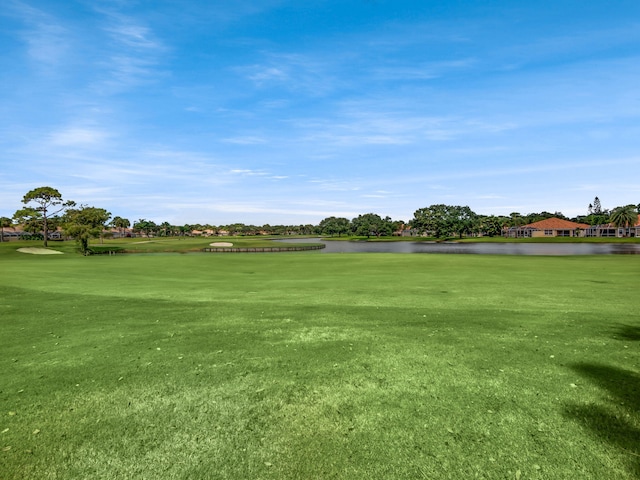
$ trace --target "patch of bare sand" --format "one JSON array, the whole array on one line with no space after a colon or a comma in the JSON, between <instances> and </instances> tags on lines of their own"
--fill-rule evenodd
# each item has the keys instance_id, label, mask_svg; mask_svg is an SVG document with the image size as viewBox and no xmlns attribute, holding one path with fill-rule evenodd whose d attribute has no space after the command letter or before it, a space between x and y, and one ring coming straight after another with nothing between
<instances>
[{"instance_id":1,"label":"patch of bare sand","mask_svg":"<svg viewBox=\"0 0 640 480\"><path fill-rule=\"evenodd\" d=\"M30 254L44 255L59 254L63 254L63 252L58 251L49 249L32 247L24 247L26 248L21 248L17 249L18 252Z\"/></svg>"},{"instance_id":2,"label":"patch of bare sand","mask_svg":"<svg viewBox=\"0 0 640 480\"><path fill-rule=\"evenodd\" d=\"M233 246L233 243L229 242L213 242L215 243L210 243L210 246L215 247L229 247Z\"/></svg>"}]
</instances>

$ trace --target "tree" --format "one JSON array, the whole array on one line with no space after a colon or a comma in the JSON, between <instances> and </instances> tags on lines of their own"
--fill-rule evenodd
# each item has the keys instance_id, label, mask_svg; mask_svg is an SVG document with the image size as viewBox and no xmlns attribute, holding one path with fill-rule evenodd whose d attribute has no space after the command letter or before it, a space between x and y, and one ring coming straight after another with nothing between
<instances>
[{"instance_id":1,"label":"tree","mask_svg":"<svg viewBox=\"0 0 640 480\"><path fill-rule=\"evenodd\" d=\"M454 234L463 235L471 232L477 224L478 220L478 216L467 206L453 206L442 204L435 204L428 207L419 209L414 213L414 217L411 223L412 227L420 233L426 233L437 238L443 238Z\"/></svg>"},{"instance_id":2,"label":"tree","mask_svg":"<svg viewBox=\"0 0 640 480\"><path fill-rule=\"evenodd\" d=\"M149 237L157 231L158 227L155 222L148 220L144 219L140 219L136 222L134 222L133 227L134 231L139 232L143 232L146 237Z\"/></svg>"},{"instance_id":3,"label":"tree","mask_svg":"<svg viewBox=\"0 0 640 480\"><path fill-rule=\"evenodd\" d=\"M129 220L125 218L119 217L121 216L117 216L112 219L111 224L114 228L118 228L120 233L120 235L121 239L124 235L124 229L129 228L131 224Z\"/></svg>"},{"instance_id":4,"label":"tree","mask_svg":"<svg viewBox=\"0 0 640 480\"><path fill-rule=\"evenodd\" d=\"M8 228L12 225L12 221L10 218L6 217L0 217L0 242L4 242L4 228Z\"/></svg>"},{"instance_id":5,"label":"tree","mask_svg":"<svg viewBox=\"0 0 640 480\"><path fill-rule=\"evenodd\" d=\"M610 221L618 228L627 228L635 225L638 221L638 214L635 205L626 205L626 206L618 207L613 210L610 217Z\"/></svg>"},{"instance_id":6,"label":"tree","mask_svg":"<svg viewBox=\"0 0 640 480\"><path fill-rule=\"evenodd\" d=\"M75 202L71 201L64 201L59 191L51 187L45 186L31 190L23 197L22 201L27 207L17 211L13 218L28 224L31 223L32 227L36 225L40 226L43 233L45 247L47 246L48 234L50 226L50 218L70 207L75 206ZM29 207L29 203L35 203L36 207Z\"/></svg>"},{"instance_id":7,"label":"tree","mask_svg":"<svg viewBox=\"0 0 640 480\"><path fill-rule=\"evenodd\" d=\"M497 236L501 235L503 226L505 222L505 219L493 215L489 216L481 217L479 224L479 231L484 235L491 237Z\"/></svg>"},{"instance_id":8,"label":"tree","mask_svg":"<svg viewBox=\"0 0 640 480\"><path fill-rule=\"evenodd\" d=\"M89 239L100 236L111 215L111 214L104 209L94 207L82 206L77 209L68 209L63 218L63 227L67 235L74 237L80 248L81 253L84 255L90 254L89 243Z\"/></svg>"},{"instance_id":9,"label":"tree","mask_svg":"<svg viewBox=\"0 0 640 480\"><path fill-rule=\"evenodd\" d=\"M442 204L436 204L417 210L414 214L414 218L411 222L412 227L416 229L421 233L427 233L438 238L443 238L457 233L461 238L465 234L470 233L478 223L478 216L467 206L453 206Z\"/></svg>"},{"instance_id":10,"label":"tree","mask_svg":"<svg viewBox=\"0 0 640 480\"><path fill-rule=\"evenodd\" d=\"M390 236L393 232L393 223L390 217L381 218L379 215L372 213L368 213L363 215L360 215L351 221L351 230L356 235L367 236L368 238L372 235L377 237L384 236Z\"/></svg>"},{"instance_id":11,"label":"tree","mask_svg":"<svg viewBox=\"0 0 640 480\"><path fill-rule=\"evenodd\" d=\"M603 213L602 210L600 199L596 196L594 199L592 206L592 213L596 215L599 215Z\"/></svg>"},{"instance_id":12,"label":"tree","mask_svg":"<svg viewBox=\"0 0 640 480\"><path fill-rule=\"evenodd\" d=\"M420 234L425 234L439 238L445 236L448 232L445 218L447 206L443 204L434 204L428 207L424 207L419 209L414 212L414 217L411 222L412 227L417 230Z\"/></svg>"},{"instance_id":13,"label":"tree","mask_svg":"<svg viewBox=\"0 0 640 480\"><path fill-rule=\"evenodd\" d=\"M467 206L453 206L449 208L450 221L452 230L457 233L461 239L464 234L470 233L478 221L478 215Z\"/></svg>"},{"instance_id":14,"label":"tree","mask_svg":"<svg viewBox=\"0 0 640 480\"><path fill-rule=\"evenodd\" d=\"M339 238L341 234L348 233L350 224L349 220L346 218L332 216L324 219L318 224L319 233L332 236L336 234Z\"/></svg>"},{"instance_id":15,"label":"tree","mask_svg":"<svg viewBox=\"0 0 640 480\"><path fill-rule=\"evenodd\" d=\"M166 221L159 225L159 227L161 236L165 236L166 237L171 235L171 225L167 222Z\"/></svg>"},{"instance_id":16,"label":"tree","mask_svg":"<svg viewBox=\"0 0 640 480\"><path fill-rule=\"evenodd\" d=\"M14 213L12 218L14 223L22 226L22 230L29 233L36 234L41 231L42 221L42 216L35 209L31 208L24 208L20 209Z\"/></svg>"}]
</instances>

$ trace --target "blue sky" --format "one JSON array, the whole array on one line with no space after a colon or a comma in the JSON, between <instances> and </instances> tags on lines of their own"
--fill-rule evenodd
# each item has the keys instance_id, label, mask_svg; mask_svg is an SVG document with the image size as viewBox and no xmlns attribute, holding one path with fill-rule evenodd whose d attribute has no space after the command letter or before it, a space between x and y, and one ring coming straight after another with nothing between
<instances>
[{"instance_id":1,"label":"blue sky","mask_svg":"<svg viewBox=\"0 0 640 480\"><path fill-rule=\"evenodd\" d=\"M640 201L640 1L619 1L309 0L223 0L4 0L0 15L0 216L12 216L27 190L46 185L57 188L66 199L103 208L133 221L142 218L173 223L313 224L330 215L352 218L368 211L407 221L416 209L437 203L467 205L481 215L559 211L569 216L584 214L596 195L605 209Z\"/></svg>"}]
</instances>

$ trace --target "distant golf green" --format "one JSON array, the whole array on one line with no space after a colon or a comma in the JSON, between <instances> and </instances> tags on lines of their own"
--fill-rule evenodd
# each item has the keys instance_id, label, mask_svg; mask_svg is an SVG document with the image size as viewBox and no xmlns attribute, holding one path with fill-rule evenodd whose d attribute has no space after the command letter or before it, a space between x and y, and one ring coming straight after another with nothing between
<instances>
[{"instance_id":1,"label":"distant golf green","mask_svg":"<svg viewBox=\"0 0 640 480\"><path fill-rule=\"evenodd\" d=\"M0 479L469 479L631 479L640 477L640 320L638 314L640 256L519 257L509 256L279 253L275 254L190 254L79 256L63 244L64 255L17 254L15 244L1 244L0 249Z\"/></svg>"}]
</instances>

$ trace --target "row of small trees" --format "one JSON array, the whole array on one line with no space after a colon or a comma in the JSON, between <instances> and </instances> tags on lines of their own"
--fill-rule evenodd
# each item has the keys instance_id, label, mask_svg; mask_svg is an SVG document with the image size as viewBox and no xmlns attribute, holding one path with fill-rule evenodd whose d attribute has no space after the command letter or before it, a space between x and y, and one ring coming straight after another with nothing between
<instances>
[{"instance_id":1,"label":"row of small trees","mask_svg":"<svg viewBox=\"0 0 640 480\"><path fill-rule=\"evenodd\" d=\"M199 224L176 226L165 222L158 224L150 220L140 219L132 224L128 219L118 216L112 218L111 213L101 208L79 205L72 201L65 201L59 191L51 187L42 187L29 191L21 201L25 206L17 211L12 218L0 217L0 240L4 238L3 229L19 223L26 231L36 234L41 233L46 247L50 232L61 226L65 234L76 239L81 251L85 254L89 252L89 239L103 236L107 226L117 229L122 237L131 226L134 232L147 236L175 236L190 235L195 231L209 231L215 235L223 231L232 235L247 235L268 234L272 235L315 234L336 236L349 235L368 236L389 236L410 229L412 234L428 234L437 238L469 235L500 236L506 227L517 227L552 217L567 218L559 212L546 212L523 215L515 211L508 216L478 215L467 206L456 206L436 204L416 210L413 219L408 223L371 213L364 214L352 219L332 216L324 219L317 225L268 225L258 226L239 223L217 226ZM628 205L609 210L603 210L597 196L588 208L588 215L571 219L577 222L595 225L610 223L622 227L632 226L637 222L640 205Z\"/></svg>"}]
</instances>

